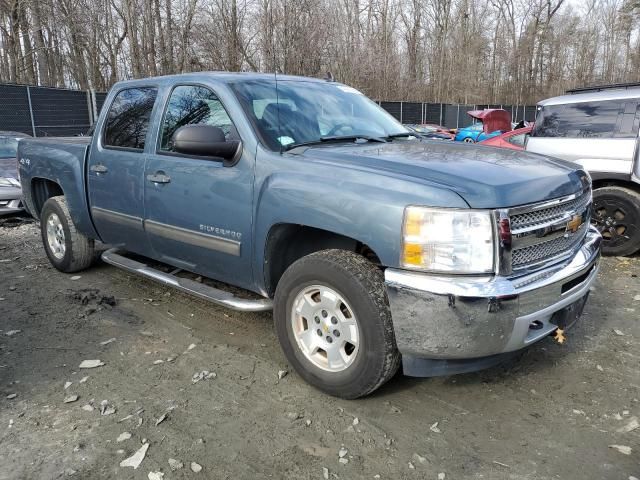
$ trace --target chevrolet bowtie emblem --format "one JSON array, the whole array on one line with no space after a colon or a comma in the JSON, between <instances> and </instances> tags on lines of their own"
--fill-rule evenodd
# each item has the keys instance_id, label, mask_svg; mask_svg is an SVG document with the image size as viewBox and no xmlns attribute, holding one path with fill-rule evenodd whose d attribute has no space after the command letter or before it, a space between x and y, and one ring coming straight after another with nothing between
<instances>
[{"instance_id":1,"label":"chevrolet bowtie emblem","mask_svg":"<svg viewBox=\"0 0 640 480\"><path fill-rule=\"evenodd\" d=\"M575 215L567 222L566 227L566 231L574 233L578 231L583 222L582 220L582 216L580 215Z\"/></svg>"}]
</instances>

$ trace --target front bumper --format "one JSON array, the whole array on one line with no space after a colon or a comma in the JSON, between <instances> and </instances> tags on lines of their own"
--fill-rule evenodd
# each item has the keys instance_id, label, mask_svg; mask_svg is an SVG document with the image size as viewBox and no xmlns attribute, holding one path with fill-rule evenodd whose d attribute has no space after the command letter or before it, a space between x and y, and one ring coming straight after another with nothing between
<instances>
[{"instance_id":1,"label":"front bumper","mask_svg":"<svg viewBox=\"0 0 640 480\"><path fill-rule=\"evenodd\" d=\"M501 355L521 349L545 337L558 328L558 312L573 308L581 308L598 271L602 237L594 227L590 227L580 248L571 259L525 276L510 278L497 276L485 277L432 275L395 269L385 269L385 280L398 349L402 353L406 374L408 365L416 365L415 360L420 359L451 361L465 371L472 370L464 362L486 366L487 357L498 359ZM437 367L432 361L429 365Z\"/></svg>"},{"instance_id":2,"label":"front bumper","mask_svg":"<svg viewBox=\"0 0 640 480\"><path fill-rule=\"evenodd\" d=\"M22 211L24 209L22 201L22 193L21 188L12 186L6 187L0 187L0 216L3 215Z\"/></svg>"}]
</instances>

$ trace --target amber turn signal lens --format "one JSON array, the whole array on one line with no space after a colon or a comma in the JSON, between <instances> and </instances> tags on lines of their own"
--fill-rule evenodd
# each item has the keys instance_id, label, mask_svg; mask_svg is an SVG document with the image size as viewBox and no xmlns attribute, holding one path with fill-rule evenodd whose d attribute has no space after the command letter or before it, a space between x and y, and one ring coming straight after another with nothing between
<instances>
[{"instance_id":1,"label":"amber turn signal lens","mask_svg":"<svg viewBox=\"0 0 640 480\"><path fill-rule=\"evenodd\" d=\"M418 244L405 244L403 254L403 263L407 265L414 265L418 266L422 264L422 246Z\"/></svg>"}]
</instances>

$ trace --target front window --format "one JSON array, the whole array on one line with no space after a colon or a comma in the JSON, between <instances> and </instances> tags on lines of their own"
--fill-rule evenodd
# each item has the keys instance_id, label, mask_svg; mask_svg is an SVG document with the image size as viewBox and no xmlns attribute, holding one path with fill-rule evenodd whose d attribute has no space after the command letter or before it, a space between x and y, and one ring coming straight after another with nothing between
<instances>
[{"instance_id":1,"label":"front window","mask_svg":"<svg viewBox=\"0 0 640 480\"><path fill-rule=\"evenodd\" d=\"M13 158L17 156L18 139L14 137L10 137L0 136L0 158Z\"/></svg>"},{"instance_id":2,"label":"front window","mask_svg":"<svg viewBox=\"0 0 640 480\"><path fill-rule=\"evenodd\" d=\"M201 124L215 126L222 129L227 140L239 138L234 126L222 104L215 94L207 88L199 86L184 85L175 87L172 93L164 117L162 131L161 150L168 151L173 151L172 138L174 133L181 127L187 125L197 125Z\"/></svg>"},{"instance_id":3,"label":"front window","mask_svg":"<svg viewBox=\"0 0 640 480\"><path fill-rule=\"evenodd\" d=\"M231 86L267 147L275 151L279 151L298 144L314 142L333 137L348 137L379 138L408 133L407 129L376 104L355 89L338 83L280 80L276 84L274 80L239 81Z\"/></svg>"}]
</instances>

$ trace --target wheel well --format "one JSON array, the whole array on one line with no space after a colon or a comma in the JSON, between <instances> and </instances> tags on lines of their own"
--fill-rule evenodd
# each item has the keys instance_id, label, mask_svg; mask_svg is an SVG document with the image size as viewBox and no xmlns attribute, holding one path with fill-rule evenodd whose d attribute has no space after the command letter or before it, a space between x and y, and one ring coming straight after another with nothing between
<instances>
[{"instance_id":1,"label":"wheel well","mask_svg":"<svg viewBox=\"0 0 640 480\"><path fill-rule=\"evenodd\" d=\"M341 249L355 252L362 255L373 263L380 265L380 260L376 253L368 246L352 238L324 230L297 224L278 224L271 228L266 242L264 263L265 267L265 285L269 295L273 295L280 279L287 268L299 258L321 250L330 249Z\"/></svg>"},{"instance_id":2,"label":"wheel well","mask_svg":"<svg viewBox=\"0 0 640 480\"><path fill-rule=\"evenodd\" d=\"M636 183L631 181L618 179L614 180L606 179L599 180L593 180L592 185L593 190L604 187L615 186L624 187L632 190L636 192L640 193L640 185Z\"/></svg>"},{"instance_id":3,"label":"wheel well","mask_svg":"<svg viewBox=\"0 0 640 480\"><path fill-rule=\"evenodd\" d=\"M32 190L31 188L33 204L35 211L31 213L38 218L44 204L51 197L64 195L63 191L59 184L50 180L41 178L37 178L32 181Z\"/></svg>"}]
</instances>

